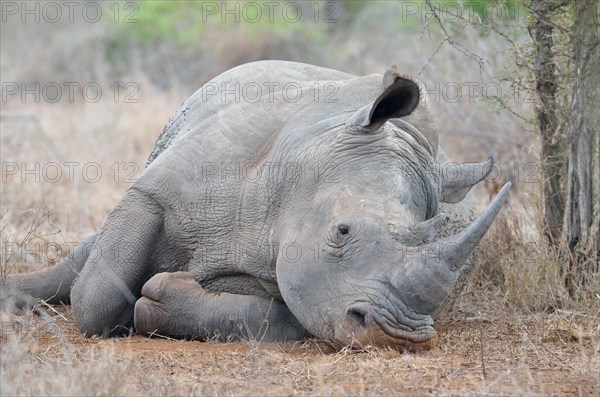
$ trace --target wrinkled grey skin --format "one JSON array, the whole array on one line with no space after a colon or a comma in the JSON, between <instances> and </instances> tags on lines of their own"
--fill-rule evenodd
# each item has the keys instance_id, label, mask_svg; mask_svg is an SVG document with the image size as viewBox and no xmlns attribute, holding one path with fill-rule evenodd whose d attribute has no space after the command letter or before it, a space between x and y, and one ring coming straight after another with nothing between
<instances>
[{"instance_id":1,"label":"wrinkled grey skin","mask_svg":"<svg viewBox=\"0 0 600 397\"><path fill-rule=\"evenodd\" d=\"M437 128L420 82L401 77L393 66L385 74L360 77L306 64L268 60L239 66L217 77L187 100L161 134L145 171L123 197L98 233L88 238L61 264L37 273L9 276L8 285L28 294L54 302L70 300L77 326L85 334L114 335L135 327L136 332L199 339L255 338L274 341L303 339L310 335L333 342L336 346L372 344L417 351L433 348L436 338L432 319L448 311L472 269L474 250L500 208L508 186L477 220L467 191L489 173L493 160L447 168L449 160L438 147ZM233 93L221 95L224 87L230 90L238 83L238 99ZM302 90L280 91L287 82Z\"/></svg>"}]
</instances>

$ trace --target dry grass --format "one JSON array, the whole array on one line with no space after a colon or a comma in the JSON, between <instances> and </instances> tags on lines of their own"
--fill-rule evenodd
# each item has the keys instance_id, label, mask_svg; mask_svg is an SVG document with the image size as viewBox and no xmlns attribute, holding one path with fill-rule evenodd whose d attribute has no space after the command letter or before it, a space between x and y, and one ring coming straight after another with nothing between
<instances>
[{"instance_id":1,"label":"dry grass","mask_svg":"<svg viewBox=\"0 0 600 397\"><path fill-rule=\"evenodd\" d=\"M512 199L501 213L480 245L479 256L479 263L473 275L470 286L471 290L490 293L494 296L486 305L493 304L496 310L510 310L525 314L544 312L551 313L560 310L594 309L596 313L600 313L600 278L598 274L589 274L589 284L582 284L578 295L582 299L574 300L569 297L564 278L564 268L567 260L560 257L559 253L548 246L544 239L541 226L536 224L542 216L534 206L524 204L518 195ZM477 303L475 299L469 303Z\"/></svg>"},{"instance_id":2,"label":"dry grass","mask_svg":"<svg viewBox=\"0 0 600 397\"><path fill-rule=\"evenodd\" d=\"M86 339L74 328L69 307L58 308L60 314L47 318L3 316L0 375L2 395L332 395L483 395L595 395L599 389L600 339L597 315L580 313L575 317L566 313L492 317L482 320L459 319L456 323L439 325L440 339L438 347L431 352L414 355L383 349L369 349L359 353L348 350L334 352L328 346L316 341L293 344L279 344L252 342L221 344L149 339L137 336L110 340Z\"/></svg>"}]
</instances>

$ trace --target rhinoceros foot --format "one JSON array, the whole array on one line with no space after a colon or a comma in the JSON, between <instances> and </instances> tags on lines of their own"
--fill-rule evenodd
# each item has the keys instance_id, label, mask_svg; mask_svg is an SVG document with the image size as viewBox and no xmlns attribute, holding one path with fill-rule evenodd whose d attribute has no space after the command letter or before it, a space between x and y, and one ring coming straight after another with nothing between
<instances>
[{"instance_id":1,"label":"rhinoceros foot","mask_svg":"<svg viewBox=\"0 0 600 397\"><path fill-rule=\"evenodd\" d=\"M202 299L202 289L189 272L176 272L174 273L160 273L151 278L142 288L142 297L136 302L134 312L134 322L137 333L149 335L153 334L186 337L192 337L188 335L196 322L194 311L185 312L191 303Z\"/></svg>"},{"instance_id":2,"label":"rhinoceros foot","mask_svg":"<svg viewBox=\"0 0 600 397\"><path fill-rule=\"evenodd\" d=\"M225 292L219 293L208 292L199 284L190 272L175 272L173 273L160 273L151 278L142 289L142 296L136 303L134 313L134 324L138 333L149 335L158 335L199 340L215 339L222 341L246 340L279 341L289 341L303 339L310 336L292 314L283 301L261 296L234 294Z\"/></svg>"}]
</instances>

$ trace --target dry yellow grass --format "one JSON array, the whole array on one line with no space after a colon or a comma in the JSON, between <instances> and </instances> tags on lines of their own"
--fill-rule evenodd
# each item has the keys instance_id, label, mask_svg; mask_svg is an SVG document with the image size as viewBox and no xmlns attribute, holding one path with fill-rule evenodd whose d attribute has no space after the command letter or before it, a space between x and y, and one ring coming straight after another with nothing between
<instances>
[{"instance_id":1,"label":"dry yellow grass","mask_svg":"<svg viewBox=\"0 0 600 397\"><path fill-rule=\"evenodd\" d=\"M438 348L423 354L404 354L384 349L368 349L362 352L342 351L337 353L318 341L280 344L253 342L221 344L143 338L138 336L110 340L86 339L74 328L69 307L61 307L51 318L2 316L0 384L3 395L266 395L513 395L597 395L599 389L600 339L597 314L579 312L575 318L566 313L540 314L521 316L488 316L479 319L459 318L455 323L438 325L440 336Z\"/></svg>"}]
</instances>

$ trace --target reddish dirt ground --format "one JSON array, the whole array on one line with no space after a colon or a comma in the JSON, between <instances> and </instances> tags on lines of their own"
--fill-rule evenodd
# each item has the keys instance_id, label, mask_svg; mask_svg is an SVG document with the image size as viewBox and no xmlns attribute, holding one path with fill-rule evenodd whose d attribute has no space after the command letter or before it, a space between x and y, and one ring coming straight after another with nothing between
<instances>
[{"instance_id":1,"label":"reddish dirt ground","mask_svg":"<svg viewBox=\"0 0 600 397\"><path fill-rule=\"evenodd\" d=\"M35 332L21 332L17 345L41 364L55 361L61 366L67 359L76 361L66 366L88 368L116 368L116 373L107 377L123 377L112 394L132 393L137 394L280 395L408 395L420 394L566 395L591 396L600 395L600 341L596 335L575 335L562 316L534 316L472 321L465 319L438 325L439 338L437 347L428 352L417 354L399 353L391 350L366 348L362 353L348 350L337 352L321 341L310 341L284 344L255 342L226 343L186 341L136 336L106 340L83 337L74 326L68 307L56 308L62 314L52 316L54 324L59 326L40 325L42 320L28 318L39 325ZM23 320L13 317L14 328L4 331L2 349L7 350L12 335L22 328ZM43 376L35 376L35 367L32 371L33 382Z\"/></svg>"}]
</instances>

